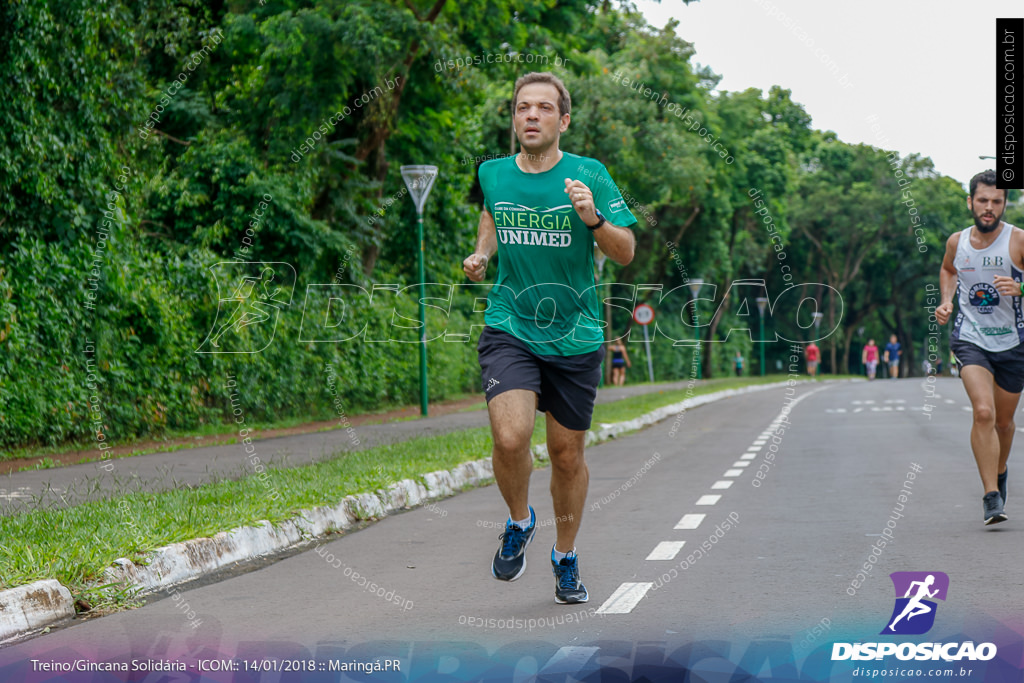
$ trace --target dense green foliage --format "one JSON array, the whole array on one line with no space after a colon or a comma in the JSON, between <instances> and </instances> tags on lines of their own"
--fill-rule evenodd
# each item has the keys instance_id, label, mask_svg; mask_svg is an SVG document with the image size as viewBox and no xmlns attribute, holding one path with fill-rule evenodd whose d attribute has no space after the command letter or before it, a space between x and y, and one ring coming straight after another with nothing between
<instances>
[{"instance_id":1,"label":"dense green foliage","mask_svg":"<svg viewBox=\"0 0 1024 683\"><path fill-rule=\"evenodd\" d=\"M425 210L427 282L465 284L460 262L472 251L481 198L474 173L481 157L509 152L511 83L528 70L551 69L564 78L573 96L572 123L561 148L603 160L639 218L637 258L627 267L605 266L604 282L661 284L666 293L697 274L707 282L698 316L703 340L703 376L725 374L737 349L757 372L757 348L741 329L756 329L755 288L732 289L730 282L763 278L774 301L790 283L822 283L799 291L818 300L824 314L825 371L856 371L861 343L897 331L916 370L927 331L924 285L936 281L944 235L968 222L962 187L916 156L891 163L883 150L844 143L810 127L810 117L781 85L769 91L717 92L717 75L695 66L693 47L675 35L676 25L655 31L638 15L610 3L484 0L349 0L204 3L193 0L13 1L0 9L3 40L0 127L0 448L103 438L116 441L232 419L225 378L236 376L238 398L247 419L321 418L415 400L418 383L415 345L393 343L307 343L299 340L315 321L303 318L307 285L325 283L363 286L416 283L414 211L398 171L401 164L434 163L442 170ZM216 262L235 259L290 263L298 277L267 348L252 354L196 353L220 314ZM473 343L429 344L432 399L477 388L478 373ZM662 339L652 347L659 380L688 375L693 354ZM808 339L809 313L790 304L768 322L768 335ZM677 295L658 309L661 329L675 339L694 337ZM372 329L388 328L388 294L378 289L367 315ZM462 296L447 323L468 328L473 301ZM910 178L921 223L912 223L900 185ZM628 328L628 313L616 308L610 322L616 335ZM783 342L768 347L770 369L790 351ZM337 375L337 403L326 380L328 363ZM665 95L669 104L638 91L645 87ZM657 292L636 296L657 305ZM764 227L769 213L776 238Z\"/></svg>"}]
</instances>

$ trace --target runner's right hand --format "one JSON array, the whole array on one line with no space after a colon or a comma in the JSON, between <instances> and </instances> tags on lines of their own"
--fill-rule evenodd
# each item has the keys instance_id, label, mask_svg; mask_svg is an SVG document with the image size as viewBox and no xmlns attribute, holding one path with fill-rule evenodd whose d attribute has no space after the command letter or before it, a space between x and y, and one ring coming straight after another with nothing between
<instances>
[{"instance_id":1,"label":"runner's right hand","mask_svg":"<svg viewBox=\"0 0 1024 683\"><path fill-rule=\"evenodd\" d=\"M482 254L475 253L465 259L463 263L463 268L465 273L469 279L475 282L482 281L485 277L487 266L489 261L488 257Z\"/></svg>"},{"instance_id":2,"label":"runner's right hand","mask_svg":"<svg viewBox=\"0 0 1024 683\"><path fill-rule=\"evenodd\" d=\"M947 303L943 303L935 309L935 314L937 322L941 325L945 325L947 322L952 312L953 308L952 302Z\"/></svg>"}]
</instances>

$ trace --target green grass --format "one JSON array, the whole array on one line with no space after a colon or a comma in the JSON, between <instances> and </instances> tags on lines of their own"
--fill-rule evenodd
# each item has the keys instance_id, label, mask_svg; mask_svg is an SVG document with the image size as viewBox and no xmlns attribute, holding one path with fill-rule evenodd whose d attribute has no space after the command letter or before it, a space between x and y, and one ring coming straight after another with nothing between
<instances>
[{"instance_id":1,"label":"green grass","mask_svg":"<svg viewBox=\"0 0 1024 683\"><path fill-rule=\"evenodd\" d=\"M88 594L84 586L100 578L104 569L119 556L141 561L146 552L168 544L206 536L266 519L274 523L288 519L301 509L336 504L348 494L377 490L405 477L416 479L426 472L451 468L463 462L486 457L491 450L488 428L477 428L435 437L421 438L343 455L332 460L301 467L269 470L269 489L255 476L156 493L133 493L65 508L39 510L0 518L0 589L55 577L80 597ZM91 604L105 604L101 595L89 595ZM273 491L281 495L272 500Z\"/></svg>"},{"instance_id":2,"label":"green grass","mask_svg":"<svg viewBox=\"0 0 1024 683\"><path fill-rule=\"evenodd\" d=\"M20 472L55 468L59 465L56 462L49 458L43 458L41 461L32 466L20 468L16 471Z\"/></svg>"},{"instance_id":3,"label":"green grass","mask_svg":"<svg viewBox=\"0 0 1024 683\"><path fill-rule=\"evenodd\" d=\"M335 505L347 495L378 490L404 478L422 480L420 475L489 456L492 445L489 428L476 428L348 453L331 460L293 468L269 469L268 487L252 474L237 480L221 480L195 487L184 487L160 493L135 492L71 507L43 509L0 518L0 589L54 577L95 608L112 609L134 606L135 598L125 589L97 590L86 586L98 580L113 560L123 556L142 563L148 551L172 543L198 538L265 520L278 523L295 516L298 511L322 505ZM596 407L594 424L630 419L687 398L687 389L656 392ZM694 387L693 395L764 382L779 381L777 377L713 380ZM537 416L532 444L544 443L546 433L544 416ZM240 457L241 468L248 463Z\"/></svg>"}]
</instances>

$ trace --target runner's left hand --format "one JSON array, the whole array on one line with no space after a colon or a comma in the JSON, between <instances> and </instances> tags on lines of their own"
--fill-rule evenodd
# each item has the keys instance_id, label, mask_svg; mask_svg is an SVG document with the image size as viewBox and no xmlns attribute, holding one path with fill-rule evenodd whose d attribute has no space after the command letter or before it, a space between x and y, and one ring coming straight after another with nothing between
<instances>
[{"instance_id":1,"label":"runner's left hand","mask_svg":"<svg viewBox=\"0 0 1024 683\"><path fill-rule=\"evenodd\" d=\"M565 191L568 195L580 219L587 225L594 225L598 220L591 190L582 182L578 180L572 180L566 177L565 182Z\"/></svg>"},{"instance_id":2,"label":"runner's left hand","mask_svg":"<svg viewBox=\"0 0 1024 683\"><path fill-rule=\"evenodd\" d=\"M995 287L1000 294L1004 296L1021 296L1020 283L1009 277L996 275L994 278L994 283Z\"/></svg>"}]
</instances>

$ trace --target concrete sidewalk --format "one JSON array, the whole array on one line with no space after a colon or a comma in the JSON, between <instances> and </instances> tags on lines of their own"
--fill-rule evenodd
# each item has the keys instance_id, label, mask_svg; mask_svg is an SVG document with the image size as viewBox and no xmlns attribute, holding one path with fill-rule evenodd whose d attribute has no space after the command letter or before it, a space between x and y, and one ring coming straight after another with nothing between
<instances>
[{"instance_id":1,"label":"concrete sidewalk","mask_svg":"<svg viewBox=\"0 0 1024 683\"><path fill-rule=\"evenodd\" d=\"M360 450L426 436L435 436L459 430L489 426L486 410L475 411L321 432L253 440L256 452L247 454L240 438L236 444L187 449L46 469L11 473L0 477L0 514L7 515L44 507L66 506L140 490L152 491L169 490L186 485L195 486L222 479L237 479L253 474L250 458L255 454L264 465L279 467L293 467L330 459L343 452ZM608 403L626 398L660 391L684 389L691 385L689 380L676 382L599 389L597 403ZM484 454L467 454L468 461ZM694 386L706 384L699 380Z\"/></svg>"}]
</instances>

